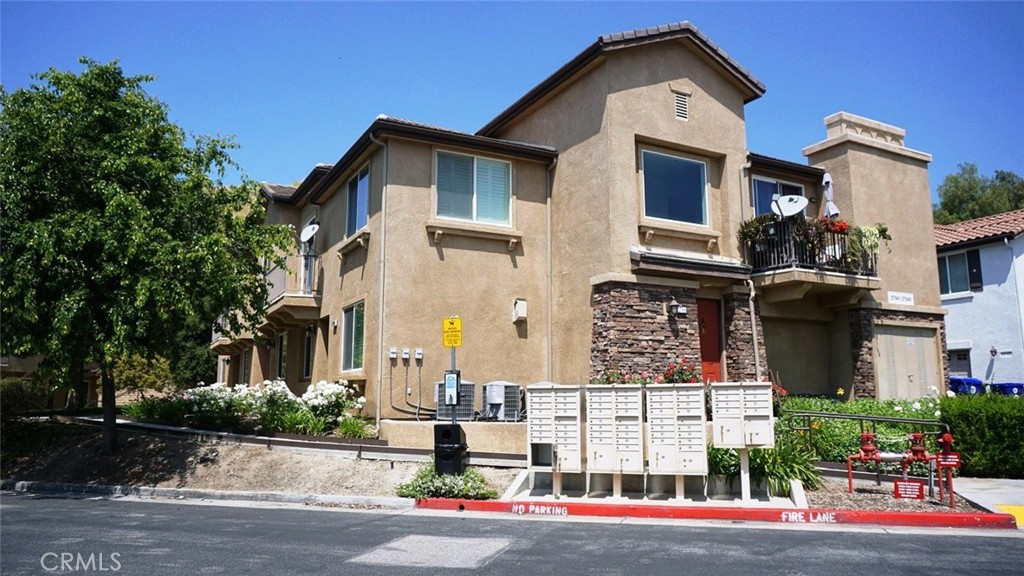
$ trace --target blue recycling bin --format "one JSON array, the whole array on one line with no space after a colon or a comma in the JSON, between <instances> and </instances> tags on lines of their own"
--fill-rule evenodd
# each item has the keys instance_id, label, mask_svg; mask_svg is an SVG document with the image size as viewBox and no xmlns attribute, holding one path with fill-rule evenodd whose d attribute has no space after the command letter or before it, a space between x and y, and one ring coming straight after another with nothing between
<instances>
[{"instance_id":1,"label":"blue recycling bin","mask_svg":"<svg viewBox=\"0 0 1024 576\"><path fill-rule=\"evenodd\" d=\"M963 377L949 377L949 389L958 395L973 395L982 394L986 391L983 381L977 378Z\"/></svg>"},{"instance_id":2,"label":"blue recycling bin","mask_svg":"<svg viewBox=\"0 0 1024 576\"><path fill-rule=\"evenodd\" d=\"M994 393L1012 396L1020 396L1024 395L1024 383L993 383L990 390Z\"/></svg>"}]
</instances>

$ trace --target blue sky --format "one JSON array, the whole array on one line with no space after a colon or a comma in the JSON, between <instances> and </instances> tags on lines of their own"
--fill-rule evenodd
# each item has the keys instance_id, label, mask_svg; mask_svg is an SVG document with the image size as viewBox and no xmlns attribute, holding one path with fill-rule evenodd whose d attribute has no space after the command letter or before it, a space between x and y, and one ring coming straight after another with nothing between
<instances>
[{"instance_id":1,"label":"blue sky","mask_svg":"<svg viewBox=\"0 0 1024 576\"><path fill-rule=\"evenodd\" d=\"M933 191L962 162L975 162L986 176L1001 168L1024 176L1024 2L857 3L551 2L412 2L24 2L5 0L0 5L0 81L8 91L30 84L30 75L52 67L80 72L80 55L104 62L118 58L127 73L156 75L146 90L169 106L171 119L190 133L232 135L241 146L232 156L257 180L288 184L302 179L316 163L334 163L380 113L472 133L603 34L689 20L768 86L766 95L746 106L748 145L753 152L803 163L802 148L824 139L823 117L842 110L906 128L906 146L934 155L929 174Z\"/></svg>"}]
</instances>

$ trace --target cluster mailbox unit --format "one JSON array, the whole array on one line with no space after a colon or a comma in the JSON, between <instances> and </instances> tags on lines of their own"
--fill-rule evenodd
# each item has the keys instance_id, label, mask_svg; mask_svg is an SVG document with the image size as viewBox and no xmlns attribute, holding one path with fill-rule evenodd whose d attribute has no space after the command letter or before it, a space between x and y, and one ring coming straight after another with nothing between
<instances>
[{"instance_id":1,"label":"cluster mailbox unit","mask_svg":"<svg viewBox=\"0 0 1024 576\"><path fill-rule=\"evenodd\" d=\"M655 384L647 387L647 417L648 473L652 475L675 475L676 498L684 498L684 476L689 475L708 475L706 410L703 384L699 383Z\"/></svg>"},{"instance_id":2,"label":"cluster mailbox unit","mask_svg":"<svg viewBox=\"0 0 1024 576\"><path fill-rule=\"evenodd\" d=\"M528 466L530 470L552 473L552 489L554 494L561 494L561 476L563 472L578 473L583 471L582 387L578 386L560 386L545 381L527 386L528 455Z\"/></svg>"},{"instance_id":3,"label":"cluster mailbox unit","mask_svg":"<svg viewBox=\"0 0 1024 576\"><path fill-rule=\"evenodd\" d=\"M586 389L587 488L589 493L591 482L591 474L612 474L613 496L622 496L622 474L642 474L644 469L643 398L643 390L638 386L588 385Z\"/></svg>"},{"instance_id":4,"label":"cluster mailbox unit","mask_svg":"<svg viewBox=\"0 0 1024 576\"><path fill-rule=\"evenodd\" d=\"M613 496L622 496L622 475L675 476L675 499L684 499L685 476L706 476L709 472L707 451L708 429L704 385L700 383L651 384L646 386L598 384L583 386L564 386L543 382L527 386L528 468L534 472L551 473L553 494L561 495L562 473L586 473L586 493L591 492L591 474L611 474ZM736 448L740 450L743 499L750 499L748 449L774 447L774 420L771 382L766 382L711 383L712 412L711 443L718 448Z\"/></svg>"},{"instance_id":5,"label":"cluster mailbox unit","mask_svg":"<svg viewBox=\"0 0 1024 576\"><path fill-rule=\"evenodd\" d=\"M719 382L711 384L712 406L712 443L717 448L769 448L774 446L774 424L772 394L772 384L768 382L740 382L726 383Z\"/></svg>"}]
</instances>

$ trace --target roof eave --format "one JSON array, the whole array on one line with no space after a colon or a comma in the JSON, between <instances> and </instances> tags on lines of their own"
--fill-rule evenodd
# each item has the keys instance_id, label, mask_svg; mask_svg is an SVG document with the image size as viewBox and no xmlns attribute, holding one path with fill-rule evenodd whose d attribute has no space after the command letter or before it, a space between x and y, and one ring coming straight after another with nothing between
<instances>
[{"instance_id":1,"label":"roof eave","mask_svg":"<svg viewBox=\"0 0 1024 576\"><path fill-rule=\"evenodd\" d=\"M1022 232L1005 232L1003 233L946 244L936 246L937 253L942 253L973 248L1006 240L1013 240L1022 234Z\"/></svg>"},{"instance_id":2,"label":"roof eave","mask_svg":"<svg viewBox=\"0 0 1024 576\"><path fill-rule=\"evenodd\" d=\"M353 163L384 137L398 137L469 148L481 151L511 156L546 163L552 162L558 155L557 151L553 148L532 145L433 128L400 121L384 116L377 118L349 149L334 165L330 172L320 180L310 193L309 202L315 204L337 179L347 172Z\"/></svg>"},{"instance_id":3,"label":"roof eave","mask_svg":"<svg viewBox=\"0 0 1024 576\"><path fill-rule=\"evenodd\" d=\"M647 44L672 40L688 40L700 49L711 60L731 75L748 93L744 100L744 105L762 96L766 90L765 85L740 66L707 37L688 22L668 26L664 31L659 27L655 33L637 31L607 36L603 36L528 92L478 131L477 135L490 136L511 122L522 113L546 97L583 70L602 57L605 52Z\"/></svg>"}]
</instances>

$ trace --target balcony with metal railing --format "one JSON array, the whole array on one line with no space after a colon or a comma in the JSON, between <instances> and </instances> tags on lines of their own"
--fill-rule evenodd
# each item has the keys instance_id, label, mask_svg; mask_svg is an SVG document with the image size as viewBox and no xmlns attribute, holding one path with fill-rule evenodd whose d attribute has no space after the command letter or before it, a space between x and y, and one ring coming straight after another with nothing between
<instances>
[{"instance_id":1,"label":"balcony with metal railing","mask_svg":"<svg viewBox=\"0 0 1024 576\"><path fill-rule=\"evenodd\" d=\"M759 217L745 224L740 235L747 263L752 267L751 278L768 301L786 301L800 299L808 295L827 295L833 305L853 304L867 291L879 289L881 283L877 275L877 249L865 249L859 238L852 235L844 221L841 225L797 217L785 218Z\"/></svg>"},{"instance_id":2,"label":"balcony with metal railing","mask_svg":"<svg viewBox=\"0 0 1024 576\"><path fill-rule=\"evenodd\" d=\"M307 325L319 318L321 300L319 291L321 270L320 256L296 254L288 257L286 261L287 267L273 266L265 273L268 286L268 307L263 324L259 327L259 331L265 334L274 334L289 328ZM253 338L252 333L244 333L233 338L229 336L227 316L221 316L215 323L212 331L211 348L218 354L231 355L240 352Z\"/></svg>"},{"instance_id":3,"label":"balcony with metal railing","mask_svg":"<svg viewBox=\"0 0 1024 576\"><path fill-rule=\"evenodd\" d=\"M266 273L268 284L268 308L264 325L259 329L263 332L278 332L284 329L305 325L319 318L321 301L319 289L320 285L321 263L319 256L310 254L298 254L287 257L288 269L274 266Z\"/></svg>"}]
</instances>

